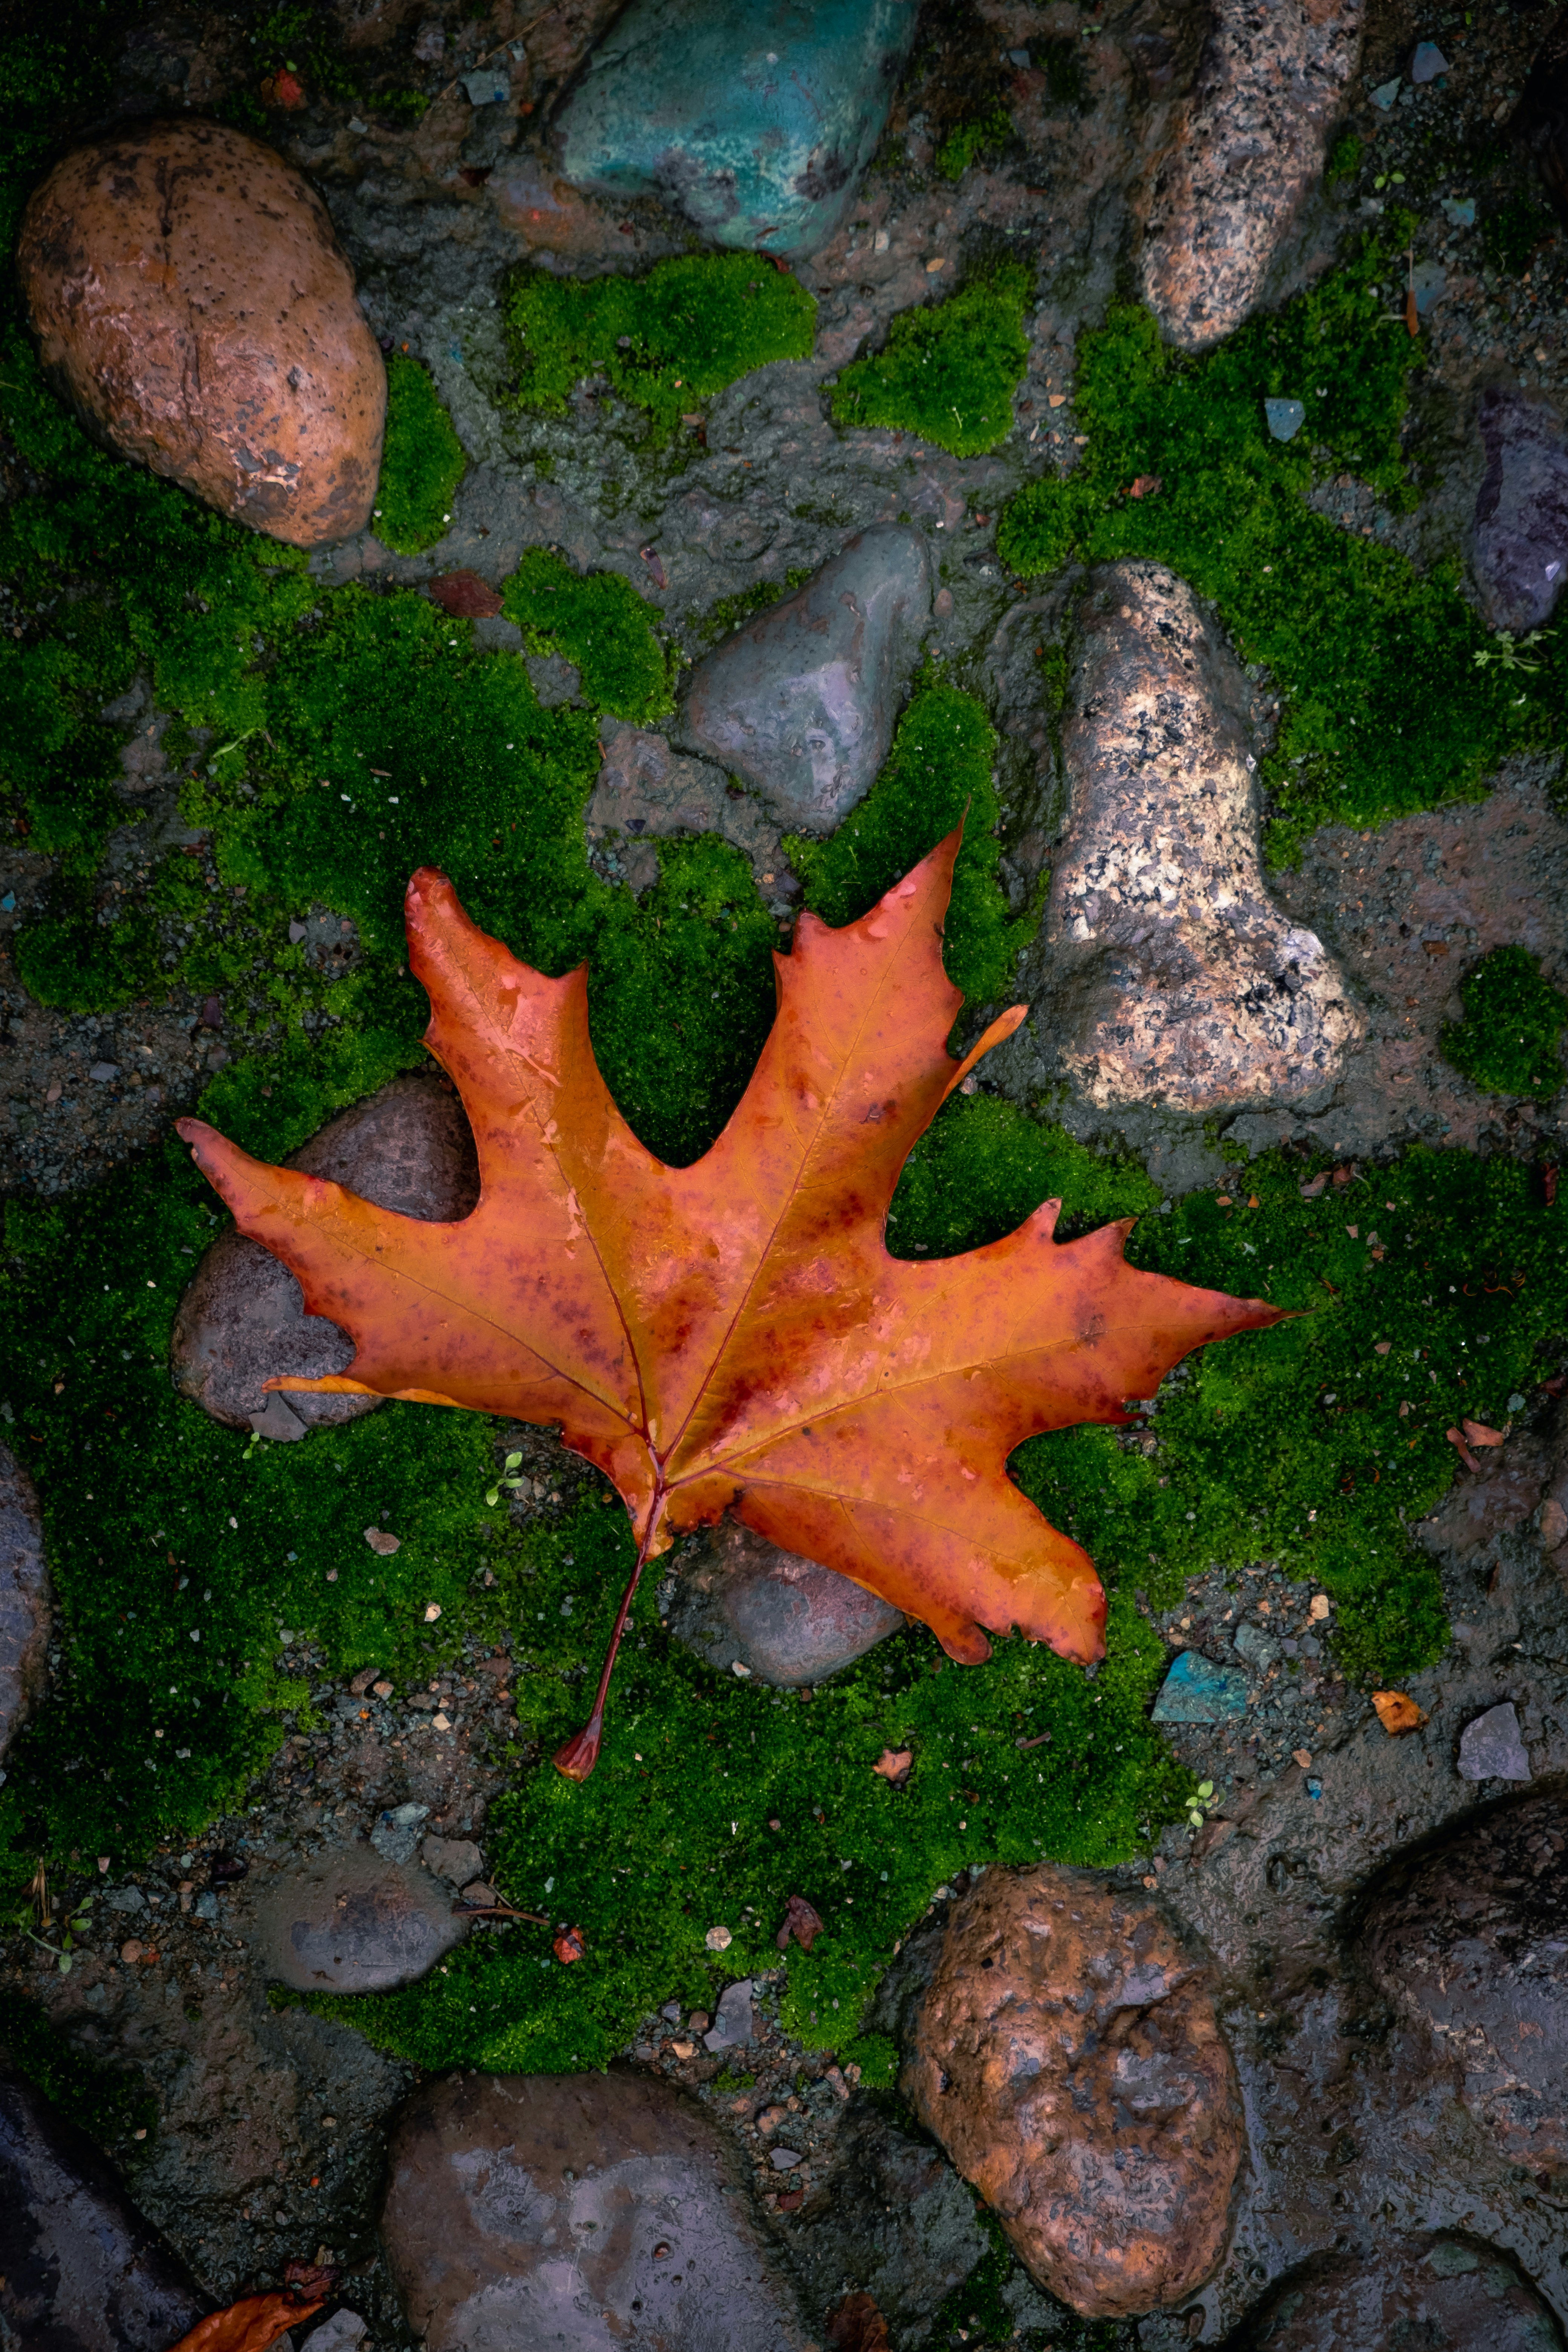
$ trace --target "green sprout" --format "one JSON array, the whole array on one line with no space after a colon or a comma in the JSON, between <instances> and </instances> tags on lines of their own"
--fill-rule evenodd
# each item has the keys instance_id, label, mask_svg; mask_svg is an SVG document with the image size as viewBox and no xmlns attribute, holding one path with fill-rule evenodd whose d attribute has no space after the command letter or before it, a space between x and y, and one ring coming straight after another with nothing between
<instances>
[{"instance_id":1,"label":"green sprout","mask_svg":"<svg viewBox=\"0 0 1568 2352\"><path fill-rule=\"evenodd\" d=\"M1540 661L1528 661L1520 657L1556 632L1535 629L1517 641L1511 632L1501 630L1495 632L1495 648L1478 650L1474 656L1475 665L1482 669L1497 662L1503 669L1531 673L1538 672L1542 666Z\"/></svg>"},{"instance_id":2,"label":"green sprout","mask_svg":"<svg viewBox=\"0 0 1568 2352\"><path fill-rule=\"evenodd\" d=\"M1194 1797L1188 1801L1188 1822L1191 1829L1197 1830L1204 1826L1206 1816L1213 1811L1219 1801L1212 1780L1205 1780L1198 1784Z\"/></svg>"},{"instance_id":3,"label":"green sprout","mask_svg":"<svg viewBox=\"0 0 1568 2352\"><path fill-rule=\"evenodd\" d=\"M502 1489L516 1493L528 1482L516 1474L522 1461L521 1452L512 1451L506 1455L502 1472L494 1484L487 1489L485 1498L487 1505L493 1507L497 1505Z\"/></svg>"}]
</instances>

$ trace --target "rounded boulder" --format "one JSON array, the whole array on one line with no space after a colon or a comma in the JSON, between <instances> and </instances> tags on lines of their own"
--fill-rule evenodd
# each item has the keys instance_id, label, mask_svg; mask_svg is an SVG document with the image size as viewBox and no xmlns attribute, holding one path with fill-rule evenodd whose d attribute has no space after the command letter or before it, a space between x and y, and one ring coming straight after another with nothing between
<instances>
[{"instance_id":1,"label":"rounded boulder","mask_svg":"<svg viewBox=\"0 0 1568 2352\"><path fill-rule=\"evenodd\" d=\"M322 202L302 177L264 143L215 122L162 121L121 128L64 157L31 197L16 252L19 279L47 376L97 440L190 490L228 517L294 546L311 547L359 531L370 516L380 462L386 399L385 371Z\"/></svg>"}]
</instances>

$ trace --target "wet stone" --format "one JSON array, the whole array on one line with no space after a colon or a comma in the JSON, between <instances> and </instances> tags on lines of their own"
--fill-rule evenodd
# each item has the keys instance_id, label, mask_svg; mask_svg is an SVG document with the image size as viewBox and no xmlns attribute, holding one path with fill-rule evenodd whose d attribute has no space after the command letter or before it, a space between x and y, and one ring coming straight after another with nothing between
<instances>
[{"instance_id":1,"label":"wet stone","mask_svg":"<svg viewBox=\"0 0 1568 2352\"><path fill-rule=\"evenodd\" d=\"M0 2344L43 2352L167 2352L211 2307L173 2251L132 2205L108 2161L80 2130L61 2117L33 2085L0 2063Z\"/></svg>"},{"instance_id":2,"label":"wet stone","mask_svg":"<svg viewBox=\"0 0 1568 2352\"><path fill-rule=\"evenodd\" d=\"M752 2216L740 2158L699 2108L670 2084L630 2075L521 2076L481 2073L426 2084L405 2111L394 2136L381 2234L413 2330L430 2352L507 2352L526 2343L579 2352L703 2352L722 2343L755 2352L805 2352L807 2333Z\"/></svg>"},{"instance_id":3,"label":"wet stone","mask_svg":"<svg viewBox=\"0 0 1568 2352\"><path fill-rule=\"evenodd\" d=\"M295 1990L387 1991L416 1981L463 1937L466 1924L453 1914L451 1891L414 1864L390 1862L360 1847L324 1852L288 1868L258 1898L255 1945L264 1971Z\"/></svg>"},{"instance_id":4,"label":"wet stone","mask_svg":"<svg viewBox=\"0 0 1568 2352\"><path fill-rule=\"evenodd\" d=\"M877 145L914 31L916 12L903 0L760 0L740 12L721 0L635 0L599 43L561 118L557 148L566 181L616 199L655 195L721 245L784 257L812 253L831 237Z\"/></svg>"},{"instance_id":5,"label":"wet stone","mask_svg":"<svg viewBox=\"0 0 1568 2352\"><path fill-rule=\"evenodd\" d=\"M1459 2070L1465 2104L1488 2126L1509 2161L1536 2168L1568 2163L1568 1807L1560 1792L1504 1801L1446 1836L1436 1848L1396 1864L1373 1891L1364 1912L1361 1945L1371 1972L1400 2014L1425 2037L1437 2063Z\"/></svg>"},{"instance_id":6,"label":"wet stone","mask_svg":"<svg viewBox=\"0 0 1568 2352\"><path fill-rule=\"evenodd\" d=\"M411 1862L421 1842L421 1824L427 1816L429 1808L410 1801L383 1811L370 1832L370 1843L386 1862L400 1864Z\"/></svg>"},{"instance_id":7,"label":"wet stone","mask_svg":"<svg viewBox=\"0 0 1568 2352\"><path fill-rule=\"evenodd\" d=\"M722 1674L741 1665L758 1681L780 1687L813 1685L841 1671L906 1622L902 1612L843 1575L784 1550L727 1517L714 1529L708 1549L679 1574L662 1612L678 1639Z\"/></svg>"},{"instance_id":8,"label":"wet stone","mask_svg":"<svg viewBox=\"0 0 1568 2352\"><path fill-rule=\"evenodd\" d=\"M426 1867L455 1887L461 1888L482 1877L483 1863L479 1848L471 1841L445 1839L428 1835L424 1841L421 1856Z\"/></svg>"},{"instance_id":9,"label":"wet stone","mask_svg":"<svg viewBox=\"0 0 1568 2352\"><path fill-rule=\"evenodd\" d=\"M778 831L750 794L731 790L729 776L709 761L677 752L664 734L607 719L599 722L603 759L599 778L584 815L590 845L635 843L646 837L716 833L731 842L773 880L783 866Z\"/></svg>"},{"instance_id":10,"label":"wet stone","mask_svg":"<svg viewBox=\"0 0 1568 2352\"><path fill-rule=\"evenodd\" d=\"M241 522L296 546L315 546L361 530L370 515L381 460L385 373L323 204L308 183L267 145L216 122L190 120L125 126L64 158L30 199L16 255L22 289L47 374L98 438Z\"/></svg>"},{"instance_id":11,"label":"wet stone","mask_svg":"<svg viewBox=\"0 0 1568 2352\"><path fill-rule=\"evenodd\" d=\"M1238 1669L1214 1664L1200 1653L1187 1650L1176 1657L1155 1699L1152 1712L1154 1720L1186 1723L1214 1723L1244 1716L1247 1706L1246 1678Z\"/></svg>"},{"instance_id":12,"label":"wet stone","mask_svg":"<svg viewBox=\"0 0 1568 2352\"><path fill-rule=\"evenodd\" d=\"M1219 2027L1210 1980L1153 1904L1120 1894L1091 1874L1044 1865L1014 1873L994 1868L952 1908L908 2040L901 2085L921 2120L993 2208L1033 2278L1084 2317L1121 2318L1164 2308L1191 2295L1214 2271L1225 2248L1231 2191L1245 2145L1235 2066Z\"/></svg>"},{"instance_id":13,"label":"wet stone","mask_svg":"<svg viewBox=\"0 0 1568 2352\"><path fill-rule=\"evenodd\" d=\"M1099 1106L1152 1103L1192 1114L1313 1102L1338 1082L1346 1049L1365 1029L1337 964L1314 932L1291 923L1268 896L1261 871L1249 686L1237 660L1184 583L1156 563L1127 562L1096 570L1079 611L1080 640L1063 745L1070 805L1039 940L1026 968L1034 1011L1016 1053L1037 1055L1037 1076L1069 1082L1083 1099Z\"/></svg>"},{"instance_id":14,"label":"wet stone","mask_svg":"<svg viewBox=\"0 0 1568 2352\"><path fill-rule=\"evenodd\" d=\"M922 534L897 525L877 525L857 535L800 590L743 627L696 667L676 727L677 738L754 786L776 823L787 829L826 834L864 796L886 758L894 724L931 611L930 559Z\"/></svg>"},{"instance_id":15,"label":"wet stone","mask_svg":"<svg viewBox=\"0 0 1568 2352\"><path fill-rule=\"evenodd\" d=\"M266 1379L286 1375L317 1378L346 1371L353 1358L353 1344L335 1323L308 1313L295 1276L258 1244L229 1231L206 1252L180 1305L171 1341L171 1370L178 1389L226 1427L260 1430L272 1440L300 1438L312 1427L356 1419L382 1402L373 1396L291 1394L265 1391ZM284 1164L342 1184L379 1206L431 1222L463 1218L476 1206L479 1182L471 1133L458 1097L429 1073L405 1074L329 1122Z\"/></svg>"},{"instance_id":16,"label":"wet stone","mask_svg":"<svg viewBox=\"0 0 1568 2352\"><path fill-rule=\"evenodd\" d=\"M971 2195L931 2143L900 2128L864 2098L854 2101L836 2138L824 2195L790 2246L816 2307L826 2308L850 2280L869 2293L889 2326L911 2343L923 2343L931 2316L989 2251Z\"/></svg>"},{"instance_id":17,"label":"wet stone","mask_svg":"<svg viewBox=\"0 0 1568 2352\"><path fill-rule=\"evenodd\" d=\"M1321 183L1329 137L1360 61L1364 0L1316 0L1306 7L1258 7L1256 0L1216 0L1191 95L1179 110L1168 157L1156 176L1141 266L1143 294L1171 341L1189 351L1205 350L1241 326L1264 292L1271 264Z\"/></svg>"},{"instance_id":18,"label":"wet stone","mask_svg":"<svg viewBox=\"0 0 1568 2352\"><path fill-rule=\"evenodd\" d=\"M728 1985L720 1997L712 2027L703 2035L704 2046L710 2052L718 2052L744 2046L752 2040L755 2030L752 1979L744 1979Z\"/></svg>"},{"instance_id":19,"label":"wet stone","mask_svg":"<svg viewBox=\"0 0 1568 2352\"><path fill-rule=\"evenodd\" d=\"M1494 1706L1467 1724L1460 1735L1458 1766L1461 1778L1477 1782L1491 1780L1527 1781L1532 1777L1528 1757L1521 1739L1517 1710L1511 1702Z\"/></svg>"},{"instance_id":20,"label":"wet stone","mask_svg":"<svg viewBox=\"0 0 1568 2352\"><path fill-rule=\"evenodd\" d=\"M51 1620L51 1593L38 1501L32 1481L7 1447L0 1444L0 1759L43 1696L47 1683Z\"/></svg>"},{"instance_id":21,"label":"wet stone","mask_svg":"<svg viewBox=\"0 0 1568 2352\"><path fill-rule=\"evenodd\" d=\"M1474 570L1486 619L1493 630L1507 630L1517 635L1544 625L1552 614L1568 572L1568 446L1558 413L1537 395L1493 385L1481 395L1478 418L1487 459L1475 511Z\"/></svg>"},{"instance_id":22,"label":"wet stone","mask_svg":"<svg viewBox=\"0 0 1568 2352\"><path fill-rule=\"evenodd\" d=\"M1467 2236L1445 2233L1394 2242L1373 2252L1321 2255L1287 2277L1232 2341L1237 2352L1384 2352L1398 2345L1443 2347L1446 2352L1558 2352L1563 2339L1550 2307L1507 2253Z\"/></svg>"}]
</instances>

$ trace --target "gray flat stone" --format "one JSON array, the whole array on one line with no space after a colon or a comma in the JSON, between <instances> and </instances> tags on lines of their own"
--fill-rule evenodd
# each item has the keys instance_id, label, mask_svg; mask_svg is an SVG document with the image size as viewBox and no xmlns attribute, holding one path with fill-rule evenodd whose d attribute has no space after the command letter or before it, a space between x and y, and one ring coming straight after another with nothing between
<instances>
[{"instance_id":1,"label":"gray flat stone","mask_svg":"<svg viewBox=\"0 0 1568 2352\"><path fill-rule=\"evenodd\" d=\"M831 236L877 144L914 32L917 10L903 0L758 0L739 10L729 0L635 0L601 40L560 120L558 144L563 171L570 183L613 196L656 195L722 245L784 256L810 254Z\"/></svg>"},{"instance_id":2,"label":"gray flat stone","mask_svg":"<svg viewBox=\"0 0 1568 2352\"><path fill-rule=\"evenodd\" d=\"M1568 574L1568 444L1558 412L1538 395L1494 385L1482 394L1478 416L1487 461L1475 511L1474 571L1489 625L1518 635L1547 624Z\"/></svg>"},{"instance_id":3,"label":"gray flat stone","mask_svg":"<svg viewBox=\"0 0 1568 2352\"><path fill-rule=\"evenodd\" d=\"M1529 1759L1522 1743L1516 1707L1510 1701L1490 1708L1467 1724L1460 1735L1458 1769L1462 1778L1476 1782L1495 1779L1526 1782L1532 1778Z\"/></svg>"},{"instance_id":4,"label":"gray flat stone","mask_svg":"<svg viewBox=\"0 0 1568 2352\"><path fill-rule=\"evenodd\" d=\"M1157 563L1124 562L1096 569L1078 609L1079 644L1062 746L1070 803L1040 936L1026 968L1033 1005L1028 1033L1047 1074L1098 1107L1150 1104L1194 1115L1304 1102L1338 1081L1347 1048L1365 1029L1337 964L1315 933L1290 922L1268 897L1261 869L1249 685L1234 655L1184 583Z\"/></svg>"},{"instance_id":5,"label":"gray flat stone","mask_svg":"<svg viewBox=\"0 0 1568 2352\"><path fill-rule=\"evenodd\" d=\"M676 737L753 785L781 827L829 832L866 793L887 755L892 730L931 612L930 561L923 535L900 525L877 525L858 535L798 593L760 615L707 656L693 671Z\"/></svg>"},{"instance_id":6,"label":"gray flat stone","mask_svg":"<svg viewBox=\"0 0 1568 2352\"><path fill-rule=\"evenodd\" d=\"M37 1496L31 1480L7 1447L0 1444L0 1758L43 1696L46 1688L51 1620L51 1594Z\"/></svg>"},{"instance_id":7,"label":"gray flat stone","mask_svg":"<svg viewBox=\"0 0 1568 2352\"><path fill-rule=\"evenodd\" d=\"M430 2352L805 2352L808 2336L753 2220L741 2158L697 2105L671 2085L632 2075L499 2076L484 2072L425 2084L405 2110L394 2136L381 2237L413 2331Z\"/></svg>"},{"instance_id":8,"label":"gray flat stone","mask_svg":"<svg viewBox=\"0 0 1568 2352\"><path fill-rule=\"evenodd\" d=\"M714 2053L747 2045L754 2036L755 2021L752 2003L753 1981L749 1979L735 1981L727 1986L720 1997L712 2028L703 2036L704 2047Z\"/></svg>"},{"instance_id":9,"label":"gray flat stone","mask_svg":"<svg viewBox=\"0 0 1568 2352\"><path fill-rule=\"evenodd\" d=\"M415 1982L464 1937L466 1924L453 1914L451 1892L426 1871L410 1863L393 1863L362 1847L328 1850L290 1868L259 1896L255 1944L263 1971L296 1990L382 1991Z\"/></svg>"},{"instance_id":10,"label":"gray flat stone","mask_svg":"<svg viewBox=\"0 0 1568 2352\"><path fill-rule=\"evenodd\" d=\"M481 1878L483 1868L482 1855L477 1844L468 1840L447 1840L433 1835L424 1839L421 1858L426 1868L456 1888L461 1888Z\"/></svg>"},{"instance_id":11,"label":"gray flat stone","mask_svg":"<svg viewBox=\"0 0 1568 2352\"><path fill-rule=\"evenodd\" d=\"M302 1291L291 1272L258 1244L231 1230L208 1249L181 1302L171 1339L171 1370L177 1387L218 1422L237 1429L258 1429L272 1440L299 1439L311 1427L351 1421L377 1407L380 1398L267 1392L264 1381L285 1375L317 1378L344 1371L353 1360L353 1345L335 1323L305 1313ZM478 1203L478 1170L470 1130L458 1097L430 1072L406 1074L327 1123L284 1164L342 1184L377 1205L428 1222L461 1218Z\"/></svg>"},{"instance_id":12,"label":"gray flat stone","mask_svg":"<svg viewBox=\"0 0 1568 2352\"><path fill-rule=\"evenodd\" d=\"M838 1573L788 1552L726 1517L713 1532L709 1549L679 1574L663 1612L675 1636L721 1673L741 1665L755 1679L777 1687L809 1686L837 1674L904 1623L902 1612Z\"/></svg>"},{"instance_id":13,"label":"gray flat stone","mask_svg":"<svg viewBox=\"0 0 1568 2352\"><path fill-rule=\"evenodd\" d=\"M61 2117L32 2084L0 2063L0 2345L29 2352L167 2352L212 2307L172 2250L132 2205L108 2161L80 2130Z\"/></svg>"}]
</instances>

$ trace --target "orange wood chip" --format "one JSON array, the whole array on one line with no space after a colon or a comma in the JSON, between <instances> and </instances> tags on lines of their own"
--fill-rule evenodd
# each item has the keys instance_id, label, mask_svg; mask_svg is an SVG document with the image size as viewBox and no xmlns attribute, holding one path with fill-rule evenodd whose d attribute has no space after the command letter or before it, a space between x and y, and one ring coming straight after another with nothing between
<instances>
[{"instance_id":1,"label":"orange wood chip","mask_svg":"<svg viewBox=\"0 0 1568 2352\"><path fill-rule=\"evenodd\" d=\"M1390 1736L1397 1736L1421 1729L1429 1719L1426 1712L1413 1699L1405 1694L1393 1691L1377 1691L1373 1694L1373 1706L1385 1730Z\"/></svg>"}]
</instances>

